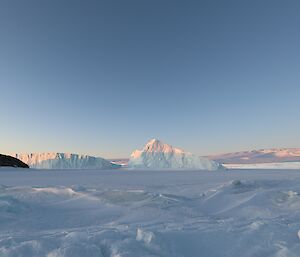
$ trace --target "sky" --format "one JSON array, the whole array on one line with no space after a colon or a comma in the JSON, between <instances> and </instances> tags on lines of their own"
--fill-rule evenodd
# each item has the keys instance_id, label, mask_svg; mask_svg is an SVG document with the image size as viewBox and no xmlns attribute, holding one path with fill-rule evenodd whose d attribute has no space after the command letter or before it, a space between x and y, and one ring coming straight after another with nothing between
<instances>
[{"instance_id":1,"label":"sky","mask_svg":"<svg viewBox=\"0 0 300 257\"><path fill-rule=\"evenodd\" d=\"M2 0L0 7L0 153L23 152L67 152L88 154L110 158L128 157L133 150L141 147L152 138L158 138L165 142L200 155L205 155L245 150L279 147L300 147L300 0L209 0L205 1L149 0L92 0L86 1L68 0Z\"/></svg>"}]
</instances>

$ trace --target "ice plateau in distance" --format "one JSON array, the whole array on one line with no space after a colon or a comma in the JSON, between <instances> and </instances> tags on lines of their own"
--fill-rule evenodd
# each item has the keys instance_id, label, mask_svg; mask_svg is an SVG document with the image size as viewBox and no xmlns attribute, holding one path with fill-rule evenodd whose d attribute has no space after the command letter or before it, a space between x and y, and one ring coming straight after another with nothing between
<instances>
[{"instance_id":1,"label":"ice plateau in distance","mask_svg":"<svg viewBox=\"0 0 300 257\"><path fill-rule=\"evenodd\" d=\"M43 169L110 169L119 168L120 166L100 157L95 157L87 155L83 155L66 153L33 153L19 154L17 153L12 155L27 164L32 168Z\"/></svg>"},{"instance_id":2,"label":"ice plateau in distance","mask_svg":"<svg viewBox=\"0 0 300 257\"><path fill-rule=\"evenodd\" d=\"M157 139L152 139L146 144L142 150L135 150L131 155L128 165L128 167L132 168L161 169L186 169L207 170L211 171L225 169L222 165L217 162L210 160L206 158L200 157L191 153L183 151L182 149L176 148L164 143Z\"/></svg>"}]
</instances>

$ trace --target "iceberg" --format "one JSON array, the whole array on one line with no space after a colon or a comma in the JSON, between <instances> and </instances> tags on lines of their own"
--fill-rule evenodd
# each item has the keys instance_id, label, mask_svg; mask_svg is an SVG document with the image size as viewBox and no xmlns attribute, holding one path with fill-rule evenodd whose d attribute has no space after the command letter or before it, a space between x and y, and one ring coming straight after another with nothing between
<instances>
[{"instance_id":1,"label":"iceberg","mask_svg":"<svg viewBox=\"0 0 300 257\"><path fill-rule=\"evenodd\" d=\"M167 169L186 169L207 170L211 171L223 169L225 168L222 165L214 161L210 160L206 158L200 157L191 153L183 151L182 149L176 148L164 143L157 139L152 139L146 144L142 150L135 150L131 155L128 165L128 167L132 168Z\"/></svg>"},{"instance_id":2,"label":"iceberg","mask_svg":"<svg viewBox=\"0 0 300 257\"><path fill-rule=\"evenodd\" d=\"M25 154L14 154L13 156L18 159L27 164L32 168L43 169L109 169L118 168L121 166L99 157L95 157L87 155L83 155L66 153L27 153Z\"/></svg>"}]
</instances>

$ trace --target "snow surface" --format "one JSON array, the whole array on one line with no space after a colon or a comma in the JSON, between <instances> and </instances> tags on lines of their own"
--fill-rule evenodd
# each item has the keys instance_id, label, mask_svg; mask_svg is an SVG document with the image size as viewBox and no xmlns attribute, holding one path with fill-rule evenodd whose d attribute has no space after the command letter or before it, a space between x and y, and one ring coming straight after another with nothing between
<instances>
[{"instance_id":1,"label":"snow surface","mask_svg":"<svg viewBox=\"0 0 300 257\"><path fill-rule=\"evenodd\" d=\"M223 164L226 168L233 169L300 169L300 162L280 162L276 163L262 163L244 164Z\"/></svg>"},{"instance_id":2,"label":"snow surface","mask_svg":"<svg viewBox=\"0 0 300 257\"><path fill-rule=\"evenodd\" d=\"M11 155L27 164L32 168L43 169L105 169L116 168L120 167L120 166L102 158L85 155L72 154L68 153L33 153L17 154L18 153Z\"/></svg>"},{"instance_id":3,"label":"snow surface","mask_svg":"<svg viewBox=\"0 0 300 257\"><path fill-rule=\"evenodd\" d=\"M218 163L205 158L200 157L184 151L178 148L173 147L160 141L161 140L153 139L146 144L142 150L136 150L132 153L128 163L128 167L135 168L166 169L190 169L209 170L213 171L214 170L222 169L223 167Z\"/></svg>"},{"instance_id":4,"label":"snow surface","mask_svg":"<svg viewBox=\"0 0 300 257\"><path fill-rule=\"evenodd\" d=\"M300 255L300 170L231 170L220 172L181 170L112 170L31 170L7 168L0 168L0 238L0 256L45 257L152 257L156 256L165 257L274 257L295 257Z\"/></svg>"}]
</instances>

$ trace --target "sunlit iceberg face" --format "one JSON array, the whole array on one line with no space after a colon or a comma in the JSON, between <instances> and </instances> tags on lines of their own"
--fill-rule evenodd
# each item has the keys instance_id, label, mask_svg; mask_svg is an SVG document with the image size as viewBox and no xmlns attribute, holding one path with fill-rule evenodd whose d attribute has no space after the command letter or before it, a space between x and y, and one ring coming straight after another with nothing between
<instances>
[{"instance_id":1,"label":"sunlit iceberg face","mask_svg":"<svg viewBox=\"0 0 300 257\"><path fill-rule=\"evenodd\" d=\"M32 168L45 169L106 169L117 168L121 166L116 164L115 164L105 159L99 157L95 157L86 155L73 154L69 153L31 153L29 154L14 154L15 157L21 160Z\"/></svg>"}]
</instances>

